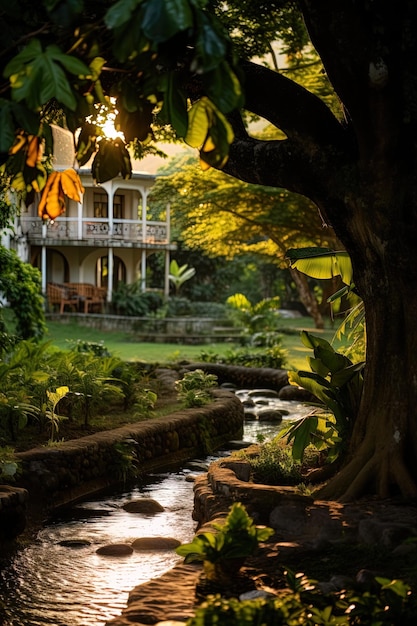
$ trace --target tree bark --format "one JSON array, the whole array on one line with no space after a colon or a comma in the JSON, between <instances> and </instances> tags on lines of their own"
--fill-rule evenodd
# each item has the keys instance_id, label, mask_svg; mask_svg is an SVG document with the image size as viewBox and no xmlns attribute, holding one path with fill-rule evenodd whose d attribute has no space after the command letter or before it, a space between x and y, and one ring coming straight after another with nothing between
<instances>
[{"instance_id":1,"label":"tree bark","mask_svg":"<svg viewBox=\"0 0 417 626\"><path fill-rule=\"evenodd\" d=\"M363 393L359 412L354 425L347 461L344 467L320 492L321 497L349 501L367 494L376 494L383 498L394 495L401 495L406 498L417 498L417 436L416 421L417 399L417 344L416 339L417 281L405 275L397 275L395 259L393 259L393 266L387 274L383 290L379 280L368 288L364 296L367 330L367 362L365 372ZM404 258L411 258L406 252ZM359 282L367 282L367 277Z\"/></svg>"}]
</instances>

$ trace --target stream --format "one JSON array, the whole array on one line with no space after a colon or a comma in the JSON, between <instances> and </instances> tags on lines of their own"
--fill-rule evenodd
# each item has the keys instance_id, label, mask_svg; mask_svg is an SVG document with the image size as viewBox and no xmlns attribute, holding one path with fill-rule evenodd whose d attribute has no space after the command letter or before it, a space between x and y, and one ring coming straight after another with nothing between
<instances>
[{"instance_id":1,"label":"stream","mask_svg":"<svg viewBox=\"0 0 417 626\"><path fill-rule=\"evenodd\" d=\"M52 518L39 532L34 543L18 550L9 561L3 564L0 554L0 626L37 626L48 624L55 626L103 626L112 618L121 613L127 602L129 592L136 586L161 575L181 560L174 551L138 552L125 556L111 557L96 554L98 547L111 543L131 543L136 538L154 536L173 537L183 542L191 541L197 524L192 520L193 496L193 477L200 472L193 466L189 470L186 463L181 470L147 476L145 481L126 491L103 494L73 505L70 516ZM279 427L273 422L245 421L243 440L248 443L257 441L260 434L266 440L275 435ZM164 511L150 516L128 513L122 507L126 502L146 496L155 500L164 507ZM309 410L306 406L297 402L268 400L269 404L278 404L290 411L284 419L298 419ZM199 461L207 464L230 452L226 451ZM60 542L79 539L78 546L67 547Z\"/></svg>"}]
</instances>

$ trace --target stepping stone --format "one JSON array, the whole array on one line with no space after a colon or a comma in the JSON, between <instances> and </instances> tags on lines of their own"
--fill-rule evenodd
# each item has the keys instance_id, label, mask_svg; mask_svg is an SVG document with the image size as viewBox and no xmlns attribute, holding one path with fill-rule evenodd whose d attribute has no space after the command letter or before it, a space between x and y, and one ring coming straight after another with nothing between
<instances>
[{"instance_id":1,"label":"stepping stone","mask_svg":"<svg viewBox=\"0 0 417 626\"><path fill-rule=\"evenodd\" d=\"M173 550L180 545L182 545L180 541L174 538L166 537L142 537L135 540L131 544L133 549L137 551L154 551Z\"/></svg>"},{"instance_id":2,"label":"stepping stone","mask_svg":"<svg viewBox=\"0 0 417 626\"><path fill-rule=\"evenodd\" d=\"M124 504L122 508L126 511L130 513L134 513L153 514L164 511L164 507L155 500L151 498L139 498L141 499L131 501Z\"/></svg>"},{"instance_id":3,"label":"stepping stone","mask_svg":"<svg viewBox=\"0 0 417 626\"><path fill-rule=\"evenodd\" d=\"M134 550L131 545L127 544L107 544L97 549L96 552L97 554L105 556L124 556L132 554Z\"/></svg>"}]
</instances>

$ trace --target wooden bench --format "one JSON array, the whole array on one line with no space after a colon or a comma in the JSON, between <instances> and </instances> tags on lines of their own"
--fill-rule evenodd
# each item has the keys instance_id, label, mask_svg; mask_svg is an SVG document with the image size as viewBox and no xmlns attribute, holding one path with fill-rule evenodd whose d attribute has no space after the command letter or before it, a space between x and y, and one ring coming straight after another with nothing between
<instances>
[{"instance_id":1,"label":"wooden bench","mask_svg":"<svg viewBox=\"0 0 417 626\"><path fill-rule=\"evenodd\" d=\"M104 288L98 287L88 283L63 283L71 292L75 293L78 300L78 310L86 314L95 310L103 312L106 296L106 289Z\"/></svg>"},{"instance_id":2,"label":"wooden bench","mask_svg":"<svg viewBox=\"0 0 417 626\"><path fill-rule=\"evenodd\" d=\"M54 283L47 283L47 297L48 305L53 309L57 306L60 314L64 313L65 307L68 306L73 311L78 311L78 300L74 291L66 286L66 285Z\"/></svg>"}]
</instances>

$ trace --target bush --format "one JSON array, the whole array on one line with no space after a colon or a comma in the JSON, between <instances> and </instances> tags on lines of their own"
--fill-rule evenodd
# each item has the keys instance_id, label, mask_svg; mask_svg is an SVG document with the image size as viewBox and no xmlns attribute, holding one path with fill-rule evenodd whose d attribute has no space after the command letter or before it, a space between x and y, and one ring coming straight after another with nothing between
<instances>
[{"instance_id":1,"label":"bush","mask_svg":"<svg viewBox=\"0 0 417 626\"><path fill-rule=\"evenodd\" d=\"M163 305L163 299L160 293L152 292L142 292L140 282L136 281L137 282L127 285L124 283L119 283L118 288L113 292L112 301L113 308L116 314L134 317L144 317L151 313L155 313Z\"/></svg>"},{"instance_id":2,"label":"bush","mask_svg":"<svg viewBox=\"0 0 417 626\"><path fill-rule=\"evenodd\" d=\"M254 482L269 485L297 485L302 481L301 468L301 464L294 461L292 457L291 450L284 446L282 442L274 440L263 444L259 447L259 452L256 456L248 455L243 451L240 454L251 466L253 474Z\"/></svg>"},{"instance_id":3,"label":"bush","mask_svg":"<svg viewBox=\"0 0 417 626\"><path fill-rule=\"evenodd\" d=\"M217 385L217 376L210 374L206 374L202 369L197 369L191 372L187 372L183 377L183 378L175 382L175 387L181 400L182 400L187 408L202 406L211 400L211 396L209 390Z\"/></svg>"},{"instance_id":4,"label":"bush","mask_svg":"<svg viewBox=\"0 0 417 626\"><path fill-rule=\"evenodd\" d=\"M249 367L281 369L285 367L287 355L285 350L278 344L262 351L255 351L247 347L236 349L230 349L222 356L210 351L203 351L199 354L199 358L202 362L206 362Z\"/></svg>"},{"instance_id":5,"label":"bush","mask_svg":"<svg viewBox=\"0 0 417 626\"><path fill-rule=\"evenodd\" d=\"M272 624L277 625L302 624L306 626L316 626L320 624L359 625L368 626L372 624L391 626L398 624L409 626L415 623L415 602L407 585L401 581L376 578L375 583L378 591L372 592L368 591L344 590L330 594L321 593L315 582L307 579L304 575L287 572L286 581L287 590L276 597L251 600L240 600L236 598L226 599L218 595L209 597L196 609L195 616L187 620L187 626L203 626L214 624L218 626L253 626L253 624Z\"/></svg>"}]
</instances>

